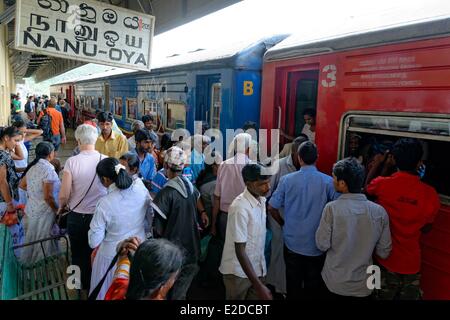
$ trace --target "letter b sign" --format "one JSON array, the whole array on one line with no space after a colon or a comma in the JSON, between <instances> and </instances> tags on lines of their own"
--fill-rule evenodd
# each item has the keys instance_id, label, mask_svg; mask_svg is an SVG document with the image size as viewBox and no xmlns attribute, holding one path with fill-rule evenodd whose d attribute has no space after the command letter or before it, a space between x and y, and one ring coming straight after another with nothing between
<instances>
[{"instance_id":1,"label":"letter b sign","mask_svg":"<svg viewBox=\"0 0 450 320\"><path fill-rule=\"evenodd\" d=\"M253 81L243 81L243 92L244 96L248 96L253 95L254 92L253 87Z\"/></svg>"}]
</instances>

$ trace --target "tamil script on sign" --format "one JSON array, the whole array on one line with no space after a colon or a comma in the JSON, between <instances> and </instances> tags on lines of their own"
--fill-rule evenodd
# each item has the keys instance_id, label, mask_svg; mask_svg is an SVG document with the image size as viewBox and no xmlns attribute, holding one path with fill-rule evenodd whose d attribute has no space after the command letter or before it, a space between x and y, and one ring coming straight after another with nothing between
<instances>
[{"instance_id":1,"label":"tamil script on sign","mask_svg":"<svg viewBox=\"0 0 450 320\"><path fill-rule=\"evenodd\" d=\"M125 68L150 71L151 42L153 38L155 17L105 3L94 1L70 0L16 0L16 32L15 45L16 49L76 60L116 66Z\"/></svg>"}]
</instances>

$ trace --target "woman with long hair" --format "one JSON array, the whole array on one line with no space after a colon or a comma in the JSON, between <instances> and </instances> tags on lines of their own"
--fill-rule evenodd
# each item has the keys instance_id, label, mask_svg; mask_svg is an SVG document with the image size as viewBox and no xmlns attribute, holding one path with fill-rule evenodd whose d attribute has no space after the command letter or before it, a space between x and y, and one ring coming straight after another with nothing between
<instances>
[{"instance_id":1,"label":"woman with long hair","mask_svg":"<svg viewBox=\"0 0 450 320\"><path fill-rule=\"evenodd\" d=\"M15 127L4 127L0 129L0 214L3 218L3 213L8 212L15 212L14 200L18 200L18 186L19 178L16 173L14 162L11 156L11 152L17 147L19 142L22 138L20 131Z\"/></svg>"},{"instance_id":2,"label":"woman with long hair","mask_svg":"<svg viewBox=\"0 0 450 320\"><path fill-rule=\"evenodd\" d=\"M121 156L119 160L122 165L124 165L128 173L132 178L133 180L140 179L139 175L140 161L137 154L133 152L127 152Z\"/></svg>"},{"instance_id":3,"label":"woman with long hair","mask_svg":"<svg viewBox=\"0 0 450 320\"><path fill-rule=\"evenodd\" d=\"M99 247L93 262L90 289L91 293L98 284L105 274L116 253L116 247L119 242L129 237L135 236L141 239L145 239L145 221L146 217L150 222L152 213L150 195L144 185L140 183L133 183L133 180L127 172L125 167L116 158L106 158L99 162L96 169L97 174L101 182L108 190L108 194L98 201L88 234L88 240L91 248ZM101 290L96 298L102 300L113 279L114 269L108 273L106 280L103 284Z\"/></svg>"},{"instance_id":4,"label":"woman with long hair","mask_svg":"<svg viewBox=\"0 0 450 320\"><path fill-rule=\"evenodd\" d=\"M61 183L54 167L51 162L55 156L55 150L52 143L44 141L37 145L35 150L36 158L29 164L25 170L20 184L20 188L27 191L27 204L25 210L26 215L23 220L25 235L25 243L27 243L50 237L58 208L54 194L54 190L59 188ZM56 241L47 241L43 243L43 248L38 244L30 246L24 247L21 256L21 260L25 263L33 263L47 256L51 255L57 252L58 249Z\"/></svg>"},{"instance_id":5,"label":"woman with long hair","mask_svg":"<svg viewBox=\"0 0 450 320\"><path fill-rule=\"evenodd\" d=\"M120 253L113 282L106 295L104 300L120 300L124 299L133 300L164 300L172 287L180 271L184 258L181 249L171 242L165 239L150 239L145 241L139 245L139 239L135 238L130 238L122 242L119 248ZM128 257L130 253L136 251L131 263Z\"/></svg>"},{"instance_id":6,"label":"woman with long hair","mask_svg":"<svg viewBox=\"0 0 450 320\"><path fill-rule=\"evenodd\" d=\"M25 143L32 143L30 142L41 135L42 135L43 131L39 129L28 129L26 124L23 120L18 120L11 125L15 127L22 133L22 138L19 142L17 147L12 155L16 167L16 171L19 172L20 177L28 165L28 150Z\"/></svg>"}]
</instances>

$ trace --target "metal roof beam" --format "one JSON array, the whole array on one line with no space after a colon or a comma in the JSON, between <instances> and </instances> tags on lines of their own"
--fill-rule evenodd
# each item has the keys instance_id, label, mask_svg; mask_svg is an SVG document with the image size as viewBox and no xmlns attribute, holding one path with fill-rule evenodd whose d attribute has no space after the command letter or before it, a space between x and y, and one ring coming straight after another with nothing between
<instances>
[{"instance_id":1,"label":"metal roof beam","mask_svg":"<svg viewBox=\"0 0 450 320\"><path fill-rule=\"evenodd\" d=\"M15 10L16 6L15 4L11 6L6 8L1 14L0 12L0 25L3 24L7 24L12 21L15 17Z\"/></svg>"}]
</instances>

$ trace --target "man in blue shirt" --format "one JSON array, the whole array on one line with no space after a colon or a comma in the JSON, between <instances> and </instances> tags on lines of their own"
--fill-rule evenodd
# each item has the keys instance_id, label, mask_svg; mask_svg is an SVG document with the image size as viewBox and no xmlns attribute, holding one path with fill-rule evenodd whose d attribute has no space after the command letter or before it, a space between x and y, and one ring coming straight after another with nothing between
<instances>
[{"instance_id":1,"label":"man in blue shirt","mask_svg":"<svg viewBox=\"0 0 450 320\"><path fill-rule=\"evenodd\" d=\"M154 157L152 155L152 150L154 143L153 138L148 131L144 129L141 129L136 132L135 136L136 144L136 148L133 152L137 153L140 163L140 174L144 181L151 183L156 174L156 165Z\"/></svg>"},{"instance_id":2,"label":"man in blue shirt","mask_svg":"<svg viewBox=\"0 0 450 320\"><path fill-rule=\"evenodd\" d=\"M284 256L286 267L287 299L296 299L318 297L323 289L323 282L321 276L325 255L316 247L315 234L320 222L323 209L328 202L337 199L339 195L334 188L332 177L318 171L315 165L318 155L316 145L309 141L300 144L298 152L299 161L301 168L300 170L282 177L277 188L270 199L268 209L273 218L283 227L284 249ZM278 209L284 208L284 220L281 216Z\"/></svg>"},{"instance_id":3,"label":"man in blue shirt","mask_svg":"<svg viewBox=\"0 0 450 320\"><path fill-rule=\"evenodd\" d=\"M168 179L166 171L168 167L166 161L166 156L164 159L163 168L158 171L154 177L151 184L152 184L151 192L152 196L154 196L160 192L163 188L169 179ZM182 175L185 177L192 183L192 169L189 167L184 167L182 171Z\"/></svg>"}]
</instances>

